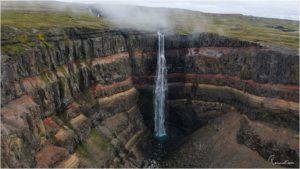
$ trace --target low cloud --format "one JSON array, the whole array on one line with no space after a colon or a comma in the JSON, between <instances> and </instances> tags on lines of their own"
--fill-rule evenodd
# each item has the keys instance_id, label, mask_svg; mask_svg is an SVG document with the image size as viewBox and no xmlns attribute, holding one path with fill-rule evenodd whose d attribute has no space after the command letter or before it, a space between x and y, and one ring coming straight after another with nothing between
<instances>
[{"instance_id":1,"label":"low cloud","mask_svg":"<svg viewBox=\"0 0 300 169\"><path fill-rule=\"evenodd\" d=\"M166 30L170 31L173 29L172 25L170 21L170 14L168 10L160 8L150 8L137 6L117 5L99 4L95 4L97 5L92 5L91 9L95 15L99 15L107 18L115 24L120 28L129 28L141 30L162 30L162 31Z\"/></svg>"}]
</instances>

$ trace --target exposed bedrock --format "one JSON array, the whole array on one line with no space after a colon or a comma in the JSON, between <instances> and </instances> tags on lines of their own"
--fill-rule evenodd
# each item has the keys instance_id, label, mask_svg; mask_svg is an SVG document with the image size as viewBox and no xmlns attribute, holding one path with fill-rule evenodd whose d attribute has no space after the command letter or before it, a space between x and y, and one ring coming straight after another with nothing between
<instances>
[{"instance_id":1,"label":"exposed bedrock","mask_svg":"<svg viewBox=\"0 0 300 169\"><path fill-rule=\"evenodd\" d=\"M156 62L157 40L156 33L127 31L111 31L71 28L62 30L53 30L45 33L45 40L39 41L33 34L29 36L35 47L25 45L22 52L14 52L2 53L1 61L2 67L1 96L1 143L2 167L140 167L151 152L151 133L153 122L153 103L152 99ZM259 122L285 130L289 133L298 132L299 116L298 112L299 76L299 56L292 53L283 53L264 48L256 44L207 33L186 36L170 35L165 36L165 43L169 85L167 122L168 126L174 126L185 134L190 134L201 127L209 125L212 120L227 116L234 110L239 112L252 123ZM268 142L263 140L248 143L247 138L256 137L255 133L244 132L248 129L246 121L241 121L241 126L236 122L235 129L238 133L238 144L245 149L254 148L265 162L268 155L274 152ZM294 151L293 144L279 149L276 153L292 153L278 157L280 160L286 157L290 160L295 160L299 153ZM3 39L2 45L20 45L21 42ZM271 135L276 135L275 131L269 131Z\"/></svg>"}]
</instances>

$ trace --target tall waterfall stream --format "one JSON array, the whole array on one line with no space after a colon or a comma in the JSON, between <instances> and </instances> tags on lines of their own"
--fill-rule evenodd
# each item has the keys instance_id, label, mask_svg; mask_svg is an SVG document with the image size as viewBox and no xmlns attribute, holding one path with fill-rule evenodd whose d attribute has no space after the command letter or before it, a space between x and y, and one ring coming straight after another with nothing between
<instances>
[{"instance_id":1,"label":"tall waterfall stream","mask_svg":"<svg viewBox=\"0 0 300 169\"><path fill-rule=\"evenodd\" d=\"M157 65L155 81L154 102L154 112L155 116L154 118L155 126L154 130L155 132L155 136L159 138L164 137L167 135L165 125L165 110L166 106L165 105L166 100L167 84L166 74L167 75L166 63L164 47L164 36L162 33L158 32L158 48Z\"/></svg>"},{"instance_id":2,"label":"tall waterfall stream","mask_svg":"<svg viewBox=\"0 0 300 169\"><path fill-rule=\"evenodd\" d=\"M182 136L181 132L175 127L167 123L166 119L166 115L167 109L166 110L168 85L167 82L167 70L165 54L164 43L164 34L158 32L158 45L157 64L155 80L154 99L153 97L154 105L154 134L155 138L151 142L152 146L152 152L149 159L145 160L145 163L143 167L148 168L157 168L162 167L163 162L165 157L172 151L169 150L172 150L179 145L178 142Z\"/></svg>"}]
</instances>

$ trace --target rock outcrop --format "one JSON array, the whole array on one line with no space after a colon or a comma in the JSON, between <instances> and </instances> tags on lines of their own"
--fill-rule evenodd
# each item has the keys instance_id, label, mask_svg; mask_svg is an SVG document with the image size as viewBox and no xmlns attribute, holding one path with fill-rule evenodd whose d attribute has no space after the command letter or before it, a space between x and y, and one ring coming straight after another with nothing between
<instances>
[{"instance_id":1,"label":"rock outcrop","mask_svg":"<svg viewBox=\"0 0 300 169\"><path fill-rule=\"evenodd\" d=\"M2 167L140 167L149 155L153 114L152 99L156 62L157 40L156 33L125 30L104 30L69 28L61 30L52 30L41 33L46 37L40 41L33 32L28 36L34 45L25 45L5 37L2 41L3 46L11 45L22 46L21 50L2 53L1 61L2 67L1 96L2 138L1 143ZM234 108L239 112L245 113L249 125L256 121L266 123L288 132L299 132L299 97L299 56L292 53L287 54L262 47L257 44L224 37L209 33L203 33L186 36L174 35L166 35L165 40L166 55L168 70L168 104L169 110L167 123L175 124L187 134L209 123L211 119L219 118ZM241 125L234 125L237 134L240 145L244 149L256 147L257 153L263 156L262 163L271 152L267 141L247 142L247 138L257 136L244 130L248 129L245 121L241 121ZM281 149L277 153L285 152L290 150L294 153L281 158L288 157L294 161L300 154L291 145ZM276 135L275 131L270 131L270 135ZM45 152L51 152L50 156L45 156Z\"/></svg>"}]
</instances>

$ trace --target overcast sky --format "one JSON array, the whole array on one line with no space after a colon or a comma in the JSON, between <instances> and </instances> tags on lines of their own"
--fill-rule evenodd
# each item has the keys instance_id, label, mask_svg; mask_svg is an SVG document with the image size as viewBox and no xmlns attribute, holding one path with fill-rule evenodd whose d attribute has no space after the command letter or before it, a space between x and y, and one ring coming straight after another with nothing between
<instances>
[{"instance_id":1,"label":"overcast sky","mask_svg":"<svg viewBox=\"0 0 300 169\"><path fill-rule=\"evenodd\" d=\"M258 16L262 17L286 19L299 20L299 0L85 0L87 1L79 0L57 0L60 1L69 2L92 3L98 2L102 3L113 4L123 4L144 6L155 7L164 7L175 8L188 9L196 11L200 11L212 13L238 13L246 15Z\"/></svg>"}]
</instances>

